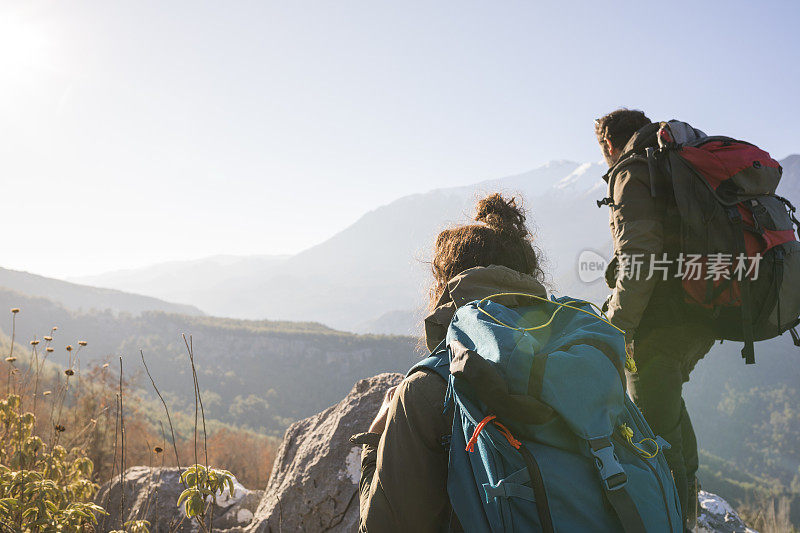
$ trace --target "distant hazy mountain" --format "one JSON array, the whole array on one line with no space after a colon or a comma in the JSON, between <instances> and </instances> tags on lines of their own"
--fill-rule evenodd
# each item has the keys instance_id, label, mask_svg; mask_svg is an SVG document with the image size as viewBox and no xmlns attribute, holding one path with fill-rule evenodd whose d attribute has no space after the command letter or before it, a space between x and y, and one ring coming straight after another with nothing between
<instances>
[{"instance_id":1,"label":"distant hazy mountain","mask_svg":"<svg viewBox=\"0 0 800 533\"><path fill-rule=\"evenodd\" d=\"M402 335L420 337L423 331L423 326L424 314L422 309L417 310L397 310L387 312L375 318L356 324L351 328L354 333L372 333L379 332L383 334L394 335Z\"/></svg>"},{"instance_id":2,"label":"distant hazy mountain","mask_svg":"<svg viewBox=\"0 0 800 533\"><path fill-rule=\"evenodd\" d=\"M91 310L121 312L136 314L146 311L160 311L190 315L203 315L199 309L191 305L174 304L152 297L128 293L110 289L99 288L48 278L30 273L0 268L0 286L31 296L45 298L59 303L68 309L76 311L87 311Z\"/></svg>"},{"instance_id":3,"label":"distant hazy mountain","mask_svg":"<svg viewBox=\"0 0 800 533\"><path fill-rule=\"evenodd\" d=\"M605 213L594 205L594 200L603 196L601 175L604 171L602 165L557 161L526 173L462 187L443 189L407 196L367 213L355 223L325 242L289 258L228 258L223 262L216 258L201 261L160 265L151 268L79 279L83 282L124 289L193 304L210 313L239 318L262 318L319 321L337 328L355 330L391 311L401 309L415 310L422 306L428 278L427 260L436 234L445 226L470 220L476 199L482 194L497 191L522 194L531 212L531 220L537 228L541 248L545 250L551 269L570 267L582 242L591 242L596 249L605 245ZM407 331L405 326L380 331Z\"/></svg>"},{"instance_id":4,"label":"distant hazy mountain","mask_svg":"<svg viewBox=\"0 0 800 533\"><path fill-rule=\"evenodd\" d=\"M165 299L171 301L195 305L204 311L220 313L219 310L234 307L239 294L246 291L248 283L286 260L290 256L243 256L220 255L196 260L166 262L143 268L122 270L91 276L70 279L70 281L96 286L113 288ZM226 292L218 289L222 286L233 292L236 296L232 296ZM245 316L240 314L230 314L230 316Z\"/></svg>"},{"instance_id":5,"label":"distant hazy mountain","mask_svg":"<svg viewBox=\"0 0 800 533\"><path fill-rule=\"evenodd\" d=\"M527 173L461 187L443 189L407 196L365 214L357 222L319 245L291 257L217 257L191 262L173 263L79 280L83 282L133 291L171 300L194 304L214 315L253 319L314 320L348 331L405 334L419 334L429 274L427 263L435 236L445 226L470 220L477 197L495 191L523 195L550 280L551 290L600 302L608 292L601 278L589 284L578 281L577 260L581 250L591 249L607 257L611 248L607 208L598 209L595 202L606 195L606 185L601 178L607 169L604 164L555 161ZM783 159L784 177L779 192L800 205L800 154Z\"/></svg>"},{"instance_id":6,"label":"distant hazy mountain","mask_svg":"<svg viewBox=\"0 0 800 533\"><path fill-rule=\"evenodd\" d=\"M778 192L787 197L793 202L796 208L800 209L800 155L796 154L787 157L780 162L784 170L780 188Z\"/></svg>"}]
</instances>

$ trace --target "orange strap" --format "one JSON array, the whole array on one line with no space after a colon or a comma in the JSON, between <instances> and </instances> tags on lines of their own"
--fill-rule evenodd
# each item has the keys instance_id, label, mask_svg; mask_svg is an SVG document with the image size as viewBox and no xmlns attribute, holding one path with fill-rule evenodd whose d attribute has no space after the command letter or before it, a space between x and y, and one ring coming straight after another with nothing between
<instances>
[{"instance_id":1,"label":"orange strap","mask_svg":"<svg viewBox=\"0 0 800 533\"><path fill-rule=\"evenodd\" d=\"M487 423L496 418L496 415L489 415L482 420L476 427L474 432L467 444L466 449L467 452L474 452L474 446L477 441L479 434L483 430Z\"/></svg>"},{"instance_id":2,"label":"orange strap","mask_svg":"<svg viewBox=\"0 0 800 533\"><path fill-rule=\"evenodd\" d=\"M488 423L494 420L494 424L498 427L500 432L514 448L519 449L522 443L514 437L511 433L504 425L497 421L495 415L489 415L482 420L476 427L471 438L469 440L466 447L466 452L473 452L475 443L477 442L479 434L480 434Z\"/></svg>"},{"instance_id":3,"label":"orange strap","mask_svg":"<svg viewBox=\"0 0 800 533\"><path fill-rule=\"evenodd\" d=\"M498 426L501 433L505 436L508 441L514 448L519 449L522 443L514 437L511 433L504 425L499 422L495 421L494 423Z\"/></svg>"}]
</instances>

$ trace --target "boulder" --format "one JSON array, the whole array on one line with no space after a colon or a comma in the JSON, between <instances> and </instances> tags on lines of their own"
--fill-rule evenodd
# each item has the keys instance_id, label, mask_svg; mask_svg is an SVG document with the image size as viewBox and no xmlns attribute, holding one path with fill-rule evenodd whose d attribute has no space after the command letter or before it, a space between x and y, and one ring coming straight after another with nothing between
<instances>
[{"instance_id":1,"label":"boulder","mask_svg":"<svg viewBox=\"0 0 800 533\"><path fill-rule=\"evenodd\" d=\"M705 533L757 533L756 531L748 527L728 502L719 496L705 491L700 491L699 495L700 511L700 515L697 521L697 531Z\"/></svg>"},{"instance_id":2,"label":"boulder","mask_svg":"<svg viewBox=\"0 0 800 533\"><path fill-rule=\"evenodd\" d=\"M343 400L319 414L292 424L287 430L278 452L267 488L248 531L254 533L289 531L320 532L352 532L357 530L359 512L358 485L360 474L360 450L348 441L353 434L366 430L377 412L387 389L400 383L404 377L400 374L386 373L359 381Z\"/></svg>"},{"instance_id":3,"label":"boulder","mask_svg":"<svg viewBox=\"0 0 800 533\"><path fill-rule=\"evenodd\" d=\"M95 502L103 507L110 514L99 518L100 531L108 531L121 528L121 523L133 520L147 520L151 524L150 533L173 532L197 532L198 527L195 521L187 519L182 508L177 506L177 499L185 487L181 484L179 470L175 467L158 467L136 466L126 470L121 485L119 477L103 485L95 498ZM216 496L213 508L213 524L216 531L229 531L233 533L237 527L249 524L264 491L247 489L234 479L234 493L230 495L227 489Z\"/></svg>"}]
</instances>

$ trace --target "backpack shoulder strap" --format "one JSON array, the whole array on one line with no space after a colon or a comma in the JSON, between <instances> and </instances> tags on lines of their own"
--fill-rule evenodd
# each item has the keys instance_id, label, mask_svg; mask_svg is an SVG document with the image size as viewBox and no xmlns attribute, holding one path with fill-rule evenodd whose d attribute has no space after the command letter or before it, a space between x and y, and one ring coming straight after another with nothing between
<instances>
[{"instance_id":1,"label":"backpack shoulder strap","mask_svg":"<svg viewBox=\"0 0 800 533\"><path fill-rule=\"evenodd\" d=\"M591 453L595 458L598 471L600 475L603 491L622 524L625 533L646 533L646 528L643 520L626 486L628 477L618 460L612 443L609 438L599 438L588 441Z\"/></svg>"},{"instance_id":2,"label":"backpack shoulder strap","mask_svg":"<svg viewBox=\"0 0 800 533\"><path fill-rule=\"evenodd\" d=\"M418 362L407 372L406 377L417 371L424 370L429 370L434 372L447 382L450 374L449 365L449 351L445 345L445 341L442 341L431 353L428 357Z\"/></svg>"}]
</instances>

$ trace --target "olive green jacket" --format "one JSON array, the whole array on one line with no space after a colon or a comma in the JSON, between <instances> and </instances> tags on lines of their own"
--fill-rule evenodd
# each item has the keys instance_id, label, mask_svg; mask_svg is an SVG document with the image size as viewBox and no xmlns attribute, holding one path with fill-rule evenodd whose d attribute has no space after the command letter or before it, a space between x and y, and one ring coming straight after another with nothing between
<instances>
[{"instance_id":1,"label":"olive green jacket","mask_svg":"<svg viewBox=\"0 0 800 533\"><path fill-rule=\"evenodd\" d=\"M605 178L608 184L608 197L611 201L609 219L616 263L611 264L612 271L607 273L606 279L613 290L608 306L607 315L613 324L626 331L626 340L632 340L662 276L656 270L649 280L650 257L661 258L664 248L664 216L651 193L650 173L644 151L647 146L657 146L656 135L660 124L654 123L642 128L634 134L623 150L623 154L615 165L611 167ZM626 268L624 258L641 257L639 274L627 277L623 275ZM632 271L636 268L638 261L626 261Z\"/></svg>"},{"instance_id":2,"label":"olive green jacket","mask_svg":"<svg viewBox=\"0 0 800 533\"><path fill-rule=\"evenodd\" d=\"M382 435L366 433L354 436L353 442L364 445L362 452L362 467L360 483L360 532L384 533L393 532L433 533L444 530L451 522L451 509L447 493L448 448L443 440L452 433L452 413L444 413L445 382L437 374L423 370L408 376L397 389L389 409L385 431ZM534 278L501 266L471 268L452 279L434 311L426 320L426 343L434 348L445 336L447 328L456 308L469 302L502 292L516 292L546 296L545 288ZM511 307L531 303L526 299L512 296L497 300Z\"/></svg>"}]
</instances>

